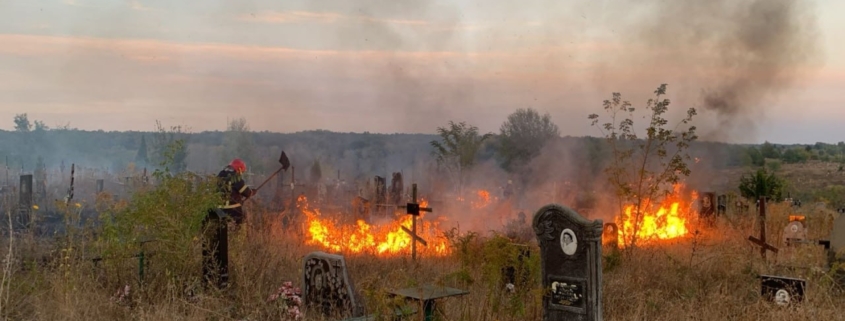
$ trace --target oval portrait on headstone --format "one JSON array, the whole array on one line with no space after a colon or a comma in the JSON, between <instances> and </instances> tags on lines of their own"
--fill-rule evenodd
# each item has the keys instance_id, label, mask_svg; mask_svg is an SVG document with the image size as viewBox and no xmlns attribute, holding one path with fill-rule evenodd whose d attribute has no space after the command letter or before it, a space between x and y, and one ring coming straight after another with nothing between
<instances>
[{"instance_id":1,"label":"oval portrait on headstone","mask_svg":"<svg viewBox=\"0 0 845 321\"><path fill-rule=\"evenodd\" d=\"M789 305L791 300L790 295L788 291L784 289L780 289L775 293L774 300L777 305L784 306Z\"/></svg>"},{"instance_id":2,"label":"oval portrait on headstone","mask_svg":"<svg viewBox=\"0 0 845 321\"><path fill-rule=\"evenodd\" d=\"M561 234L560 240L561 244L561 248L566 255L572 255L576 252L577 248L577 239L574 232L570 229L564 229Z\"/></svg>"}]
</instances>

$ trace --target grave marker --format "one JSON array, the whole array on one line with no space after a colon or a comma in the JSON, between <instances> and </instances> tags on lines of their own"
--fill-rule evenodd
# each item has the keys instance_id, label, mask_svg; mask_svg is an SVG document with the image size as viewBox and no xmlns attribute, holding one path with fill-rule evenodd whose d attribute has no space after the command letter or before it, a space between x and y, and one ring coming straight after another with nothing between
<instances>
[{"instance_id":1,"label":"grave marker","mask_svg":"<svg viewBox=\"0 0 845 321\"><path fill-rule=\"evenodd\" d=\"M789 246L793 246L797 244L805 241L807 236L807 230L802 221L796 220L791 222L784 228L783 237L784 245Z\"/></svg>"},{"instance_id":2,"label":"grave marker","mask_svg":"<svg viewBox=\"0 0 845 321\"><path fill-rule=\"evenodd\" d=\"M778 306L787 306L791 304L803 301L804 291L806 285L806 281L802 279L765 275L761 275L761 295L768 300L775 302Z\"/></svg>"},{"instance_id":3,"label":"grave marker","mask_svg":"<svg viewBox=\"0 0 845 321\"><path fill-rule=\"evenodd\" d=\"M332 316L336 313L343 317L359 317L365 314L363 304L348 274L347 267L343 256L318 251L310 253L304 258L303 275L303 299L306 307L316 308L325 316Z\"/></svg>"},{"instance_id":4,"label":"grave marker","mask_svg":"<svg viewBox=\"0 0 845 321\"><path fill-rule=\"evenodd\" d=\"M711 219L715 214L714 202L715 194L710 192L706 193L702 193L701 197L700 206L700 217L703 218Z\"/></svg>"},{"instance_id":5,"label":"grave marker","mask_svg":"<svg viewBox=\"0 0 845 321\"><path fill-rule=\"evenodd\" d=\"M717 196L717 214L720 215L725 215L727 210L728 199L728 195L727 195L722 194Z\"/></svg>"},{"instance_id":6,"label":"grave marker","mask_svg":"<svg viewBox=\"0 0 845 321\"><path fill-rule=\"evenodd\" d=\"M413 241L411 244L412 248L412 260L416 261L416 243L420 243L427 247L427 242L416 234L416 222L417 216L419 216L421 212L432 212L432 208L421 208L418 203L417 196L417 186L415 182L412 186L412 203L409 203L404 206L398 206L406 209L406 214L412 216L412 226L410 230L404 226L400 226L403 231L407 233L412 237Z\"/></svg>"},{"instance_id":7,"label":"grave marker","mask_svg":"<svg viewBox=\"0 0 845 321\"><path fill-rule=\"evenodd\" d=\"M68 190L68 194L66 197L66 205L70 205L71 201L73 200L74 194L74 182L75 166L75 162L71 167L71 172L70 185Z\"/></svg>"},{"instance_id":8,"label":"grave marker","mask_svg":"<svg viewBox=\"0 0 845 321\"><path fill-rule=\"evenodd\" d=\"M831 263L834 261L838 261L840 252L845 248L845 216L841 215L835 219L833 223L833 227L830 233L830 240L829 244L831 252L830 255L833 256Z\"/></svg>"},{"instance_id":9,"label":"grave marker","mask_svg":"<svg viewBox=\"0 0 845 321\"><path fill-rule=\"evenodd\" d=\"M603 228L603 232L602 236L603 244L611 247L615 249L618 247L619 236L618 231L618 226L614 223L605 223Z\"/></svg>"},{"instance_id":10,"label":"grave marker","mask_svg":"<svg viewBox=\"0 0 845 321\"><path fill-rule=\"evenodd\" d=\"M542 265L542 285L546 292L543 298L544 321L559 320L584 320L595 321L602 320L601 290L602 280L602 229L603 225L601 220L589 221L568 207L553 204L542 207L535 213L532 225L540 246Z\"/></svg>"},{"instance_id":11,"label":"grave marker","mask_svg":"<svg viewBox=\"0 0 845 321\"><path fill-rule=\"evenodd\" d=\"M403 181L402 172L394 172L392 175L390 194L390 203L393 205L398 205L402 203L403 199L404 186Z\"/></svg>"},{"instance_id":12,"label":"grave marker","mask_svg":"<svg viewBox=\"0 0 845 321\"><path fill-rule=\"evenodd\" d=\"M778 254L778 248L766 243L766 210L766 201L765 197L761 197L758 201L759 207L760 236L760 238L756 238L752 236L748 236L748 240L757 245L761 247L761 255L763 259L766 259L766 250L771 251Z\"/></svg>"},{"instance_id":13,"label":"grave marker","mask_svg":"<svg viewBox=\"0 0 845 321\"><path fill-rule=\"evenodd\" d=\"M385 205L387 200L386 195L386 182L385 178L379 176L375 176L375 200L374 200L377 205Z\"/></svg>"},{"instance_id":14,"label":"grave marker","mask_svg":"<svg viewBox=\"0 0 845 321\"><path fill-rule=\"evenodd\" d=\"M19 223L26 225L29 223L32 209L33 205L33 175L20 175L19 194Z\"/></svg>"}]
</instances>

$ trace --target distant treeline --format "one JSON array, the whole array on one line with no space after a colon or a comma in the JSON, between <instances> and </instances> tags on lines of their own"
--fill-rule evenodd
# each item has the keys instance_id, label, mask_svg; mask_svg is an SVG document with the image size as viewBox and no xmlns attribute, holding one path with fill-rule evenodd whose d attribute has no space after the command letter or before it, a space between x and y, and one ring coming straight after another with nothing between
<instances>
[{"instance_id":1,"label":"distant treeline","mask_svg":"<svg viewBox=\"0 0 845 321\"><path fill-rule=\"evenodd\" d=\"M426 134L395 134L343 133L320 130L291 133L253 132L243 123L230 123L229 130L185 133L179 127L163 128L159 123L157 131L144 132L88 131L66 128L48 128L37 121L34 127L24 118L16 117L16 129L12 131L0 131L0 161L12 168L32 172L40 161L49 168L58 168L63 162L68 168L71 163L90 168L98 168L114 172L123 170L129 166L156 169L170 156L170 161L182 164L171 168L202 173L216 172L234 156L245 159L254 173L263 173L275 170L279 153L284 150L290 157L299 177L307 178L315 164L323 177L332 178L338 171L345 179L355 179L372 175L386 175L392 172L430 170L437 166L431 142L443 140L442 135ZM845 143L832 144L818 143L811 145L780 145L768 143L757 145L741 145L707 142L694 142L690 149L692 155L705 161L706 166L715 169L745 166L764 166L767 159L790 163L804 162L814 160L845 163ZM611 156L603 138L566 136L554 139L544 145L558 144L566 147L565 157L578 160L568 165L588 167L595 174ZM499 134L492 134L490 138L482 143L474 157L477 163L498 162L504 169L503 150ZM166 150L172 147L174 140L185 143L181 152L168 154Z\"/></svg>"},{"instance_id":2,"label":"distant treeline","mask_svg":"<svg viewBox=\"0 0 845 321\"><path fill-rule=\"evenodd\" d=\"M21 168L30 172L35 166L38 157L42 157L47 167L58 167L62 161L96 168L121 169L134 162L139 166L156 166L150 141L157 132L118 131L50 130L28 133L0 130L0 161L12 168ZM418 162L431 158L430 141L440 139L436 134L394 134L342 133L319 130L294 133L250 132L256 149L266 161L252 160L254 164L265 167L272 165L280 150L286 150L288 154L305 157L294 157L294 166L311 164L295 164L305 160L312 161L319 158L323 162L350 160L364 160L372 162L373 166L357 165L359 169L374 169ZM764 159L780 160L787 164L816 160L835 162L845 162L845 143L834 144L818 143L811 145L780 145L768 143L757 145L740 145L704 142L696 142L691 149L696 154L714 153L722 159L716 165L726 166L763 165ZM211 131L207 132L181 134L188 144L187 170L198 171L220 167L225 160L220 156L213 156L223 152L225 131ZM602 145L602 138L565 136L560 140L585 140L591 144ZM478 156L482 160L494 158L494 151L482 149ZM147 160L138 159L139 151L142 147L142 141L147 141Z\"/></svg>"}]
</instances>

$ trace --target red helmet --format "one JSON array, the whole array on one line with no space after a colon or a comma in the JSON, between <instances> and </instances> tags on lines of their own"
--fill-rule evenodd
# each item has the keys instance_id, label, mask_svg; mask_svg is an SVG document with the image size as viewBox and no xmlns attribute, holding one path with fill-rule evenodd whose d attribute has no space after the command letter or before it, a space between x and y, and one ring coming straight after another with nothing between
<instances>
[{"instance_id":1,"label":"red helmet","mask_svg":"<svg viewBox=\"0 0 845 321\"><path fill-rule=\"evenodd\" d=\"M245 172L246 170L246 165L241 159L235 158L237 159L232 160L229 166L233 168L236 172L241 173Z\"/></svg>"}]
</instances>

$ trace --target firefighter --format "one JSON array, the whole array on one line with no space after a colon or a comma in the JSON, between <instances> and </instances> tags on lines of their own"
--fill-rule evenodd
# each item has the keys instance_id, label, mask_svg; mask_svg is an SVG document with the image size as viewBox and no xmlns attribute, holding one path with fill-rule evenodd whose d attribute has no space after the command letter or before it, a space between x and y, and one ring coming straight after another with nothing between
<instances>
[{"instance_id":1,"label":"firefighter","mask_svg":"<svg viewBox=\"0 0 845 321\"><path fill-rule=\"evenodd\" d=\"M218 177L218 193L222 193L225 200L223 205L219 207L226 214L232 218L238 226L243 223L245 216L242 204L246 199L254 195L255 190L249 187L244 181L242 176L246 169L246 165L241 159L234 159L229 165L219 172Z\"/></svg>"},{"instance_id":2,"label":"firefighter","mask_svg":"<svg viewBox=\"0 0 845 321\"><path fill-rule=\"evenodd\" d=\"M217 186L222 198L221 205L209 211L203 222L204 239L203 248L203 280L206 284L212 281L212 278L217 277L216 284L218 288L228 288L228 224L230 220L234 221L236 228L244 222L245 214L243 207L243 201L254 195L255 190L249 187L242 179L242 175L246 170L246 165L241 159L235 159L219 172Z\"/></svg>"}]
</instances>

